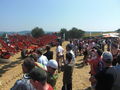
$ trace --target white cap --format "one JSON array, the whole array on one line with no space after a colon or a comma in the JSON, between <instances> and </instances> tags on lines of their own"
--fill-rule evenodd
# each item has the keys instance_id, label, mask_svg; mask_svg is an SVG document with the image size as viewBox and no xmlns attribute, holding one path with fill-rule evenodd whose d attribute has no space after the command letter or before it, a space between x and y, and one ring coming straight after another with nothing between
<instances>
[{"instance_id":1,"label":"white cap","mask_svg":"<svg viewBox=\"0 0 120 90\"><path fill-rule=\"evenodd\" d=\"M55 69L58 69L58 64L56 60L49 60L47 64L47 66L51 67Z\"/></svg>"}]
</instances>

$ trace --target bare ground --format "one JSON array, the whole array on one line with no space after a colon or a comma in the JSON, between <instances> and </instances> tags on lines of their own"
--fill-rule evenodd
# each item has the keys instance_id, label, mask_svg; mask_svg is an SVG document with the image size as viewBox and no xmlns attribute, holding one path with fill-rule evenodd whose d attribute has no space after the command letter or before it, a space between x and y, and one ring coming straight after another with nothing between
<instances>
[{"instance_id":1,"label":"bare ground","mask_svg":"<svg viewBox=\"0 0 120 90\"><path fill-rule=\"evenodd\" d=\"M14 85L15 81L21 78L22 76L22 72L21 63L24 61L20 59L20 53L17 54L10 58L11 61L13 61L7 64L0 64L0 90L8 90ZM82 62L82 58L84 57L79 56L76 58L76 62L73 74L73 90L84 90L90 86L89 77L89 66L83 66ZM63 73L61 72L59 75L59 77L56 85L57 89L57 90L61 90L62 84ZM56 48L54 46L52 49L54 52L54 60L55 58L55 54L56 56L55 52ZM65 47L68 42L64 42L63 45L64 49ZM87 90L89 90L88 88Z\"/></svg>"}]
</instances>

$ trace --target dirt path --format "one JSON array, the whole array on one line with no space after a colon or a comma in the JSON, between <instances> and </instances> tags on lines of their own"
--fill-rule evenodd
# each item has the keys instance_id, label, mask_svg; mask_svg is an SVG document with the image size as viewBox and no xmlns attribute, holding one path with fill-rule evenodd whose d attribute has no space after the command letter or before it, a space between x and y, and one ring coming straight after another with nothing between
<instances>
[{"instance_id":1,"label":"dirt path","mask_svg":"<svg viewBox=\"0 0 120 90\"><path fill-rule=\"evenodd\" d=\"M19 53L10 58L11 62L7 64L1 65L0 68L0 84L1 82L0 90L9 90L11 86L15 83L16 80L21 78L22 74L21 63L24 61L20 59L20 53Z\"/></svg>"},{"instance_id":2,"label":"dirt path","mask_svg":"<svg viewBox=\"0 0 120 90\"><path fill-rule=\"evenodd\" d=\"M22 76L22 72L21 63L24 61L20 59L20 53L19 53L15 55L11 58L12 62L8 64L1 65L0 68L0 90L9 90L14 84L16 80L21 78ZM89 77L89 73L88 75L89 70L89 66L85 66L83 67L82 63L81 59L82 61L82 57L78 56L76 59L76 63L73 74L73 90L86 90L84 89L90 86L90 82L88 81ZM56 85L57 89L57 90L61 90L62 84L63 73L60 73L59 76L59 78ZM52 51L54 51L54 60L55 58L55 54L56 56L55 52L56 48L54 47L53 46ZM63 45L64 49L65 47L68 42L64 42Z\"/></svg>"}]
</instances>

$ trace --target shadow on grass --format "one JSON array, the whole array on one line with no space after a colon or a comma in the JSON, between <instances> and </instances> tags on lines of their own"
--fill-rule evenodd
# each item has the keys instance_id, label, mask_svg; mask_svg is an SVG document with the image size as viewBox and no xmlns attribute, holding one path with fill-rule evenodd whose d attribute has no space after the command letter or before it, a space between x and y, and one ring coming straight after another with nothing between
<instances>
[{"instance_id":1,"label":"shadow on grass","mask_svg":"<svg viewBox=\"0 0 120 90\"><path fill-rule=\"evenodd\" d=\"M79 59L78 61L83 61L83 59Z\"/></svg>"},{"instance_id":2,"label":"shadow on grass","mask_svg":"<svg viewBox=\"0 0 120 90\"><path fill-rule=\"evenodd\" d=\"M91 87L87 87L89 88L83 89L86 90L92 90Z\"/></svg>"},{"instance_id":3,"label":"shadow on grass","mask_svg":"<svg viewBox=\"0 0 120 90\"><path fill-rule=\"evenodd\" d=\"M16 59L23 59L25 58L19 57Z\"/></svg>"},{"instance_id":4,"label":"shadow on grass","mask_svg":"<svg viewBox=\"0 0 120 90\"><path fill-rule=\"evenodd\" d=\"M84 63L82 62L80 63L76 63L75 66L76 68L80 68L84 67Z\"/></svg>"}]
</instances>

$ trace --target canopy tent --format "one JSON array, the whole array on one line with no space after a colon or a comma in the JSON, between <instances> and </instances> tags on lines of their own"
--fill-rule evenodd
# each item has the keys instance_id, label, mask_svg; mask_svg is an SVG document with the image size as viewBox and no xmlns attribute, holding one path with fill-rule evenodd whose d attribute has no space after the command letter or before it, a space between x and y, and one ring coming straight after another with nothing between
<instances>
[{"instance_id":1,"label":"canopy tent","mask_svg":"<svg viewBox=\"0 0 120 90\"><path fill-rule=\"evenodd\" d=\"M118 33L106 33L102 35L104 36L102 37L120 37L118 35L120 34Z\"/></svg>"}]
</instances>

